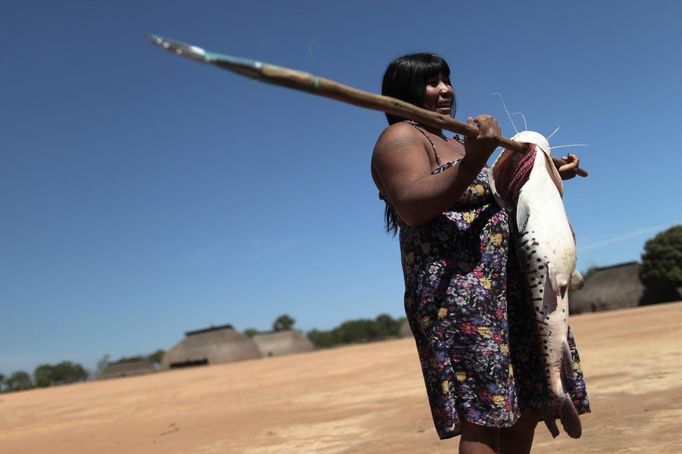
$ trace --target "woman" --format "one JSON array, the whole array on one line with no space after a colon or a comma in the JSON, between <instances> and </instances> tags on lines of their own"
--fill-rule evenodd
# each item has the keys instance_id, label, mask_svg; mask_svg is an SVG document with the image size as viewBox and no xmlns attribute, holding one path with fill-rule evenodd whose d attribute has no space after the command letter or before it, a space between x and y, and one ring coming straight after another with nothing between
<instances>
[{"instance_id":1,"label":"woman","mask_svg":"<svg viewBox=\"0 0 682 454\"><path fill-rule=\"evenodd\" d=\"M544 381L533 335L532 314L526 312L531 306L524 301L517 261L511 251L508 213L495 204L488 183L486 163L495 148L500 129L495 119L484 114L467 120L479 128L479 137L463 139L446 137L441 130L387 114L389 125L377 140L372 159L372 175L380 194L386 203L386 227L389 232L400 232L400 244L405 283L405 309L417 346L435 427L441 439L460 435L460 453L530 453ZM443 114L453 115L456 104L447 63L435 54L405 55L391 62L384 76L382 93ZM570 331L568 335L578 379L566 384L579 413L590 412L576 348ZM564 179L575 176L579 159L570 155L559 171Z\"/></svg>"}]
</instances>

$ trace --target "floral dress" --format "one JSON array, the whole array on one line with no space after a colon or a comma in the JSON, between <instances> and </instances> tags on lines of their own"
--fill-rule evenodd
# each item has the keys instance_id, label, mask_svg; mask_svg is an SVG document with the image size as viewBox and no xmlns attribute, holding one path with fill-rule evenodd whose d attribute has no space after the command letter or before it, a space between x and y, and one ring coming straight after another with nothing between
<instances>
[{"instance_id":1,"label":"floral dress","mask_svg":"<svg viewBox=\"0 0 682 454\"><path fill-rule=\"evenodd\" d=\"M512 426L523 411L540 408L545 396L545 381L538 351L531 305L523 297L522 276L512 250L508 213L496 205L488 184L488 171L485 167L451 208L429 223L418 227L400 225L400 245L405 284L405 312L415 339L435 427L441 439L459 435L461 421L489 427L502 428ZM568 339L572 354L575 378L564 383L579 414L590 411L575 343L569 329ZM455 162L441 163L436 152L438 166L431 174L447 171Z\"/></svg>"}]
</instances>

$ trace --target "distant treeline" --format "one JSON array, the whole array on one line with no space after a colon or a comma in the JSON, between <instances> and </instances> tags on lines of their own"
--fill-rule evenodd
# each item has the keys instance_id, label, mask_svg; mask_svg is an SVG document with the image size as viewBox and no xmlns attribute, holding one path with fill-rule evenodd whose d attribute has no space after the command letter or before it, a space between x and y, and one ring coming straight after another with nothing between
<instances>
[{"instance_id":1,"label":"distant treeline","mask_svg":"<svg viewBox=\"0 0 682 454\"><path fill-rule=\"evenodd\" d=\"M337 327L327 331L315 329L308 331L306 335L316 349L329 348L343 345L373 342L398 337L400 329L406 318L393 319L389 314L380 314L374 319L357 319L344 321ZM288 314L282 314L275 319L272 324L272 332L294 330L296 320ZM244 333L247 337L252 337L263 332L253 328L245 328Z\"/></svg>"},{"instance_id":2,"label":"distant treeline","mask_svg":"<svg viewBox=\"0 0 682 454\"><path fill-rule=\"evenodd\" d=\"M64 361L54 365L46 364L38 366L35 370L32 377L29 373L22 371L17 371L6 377L0 373L0 391L4 392L24 390L36 387L46 387L61 384L73 383L87 380L89 373L82 365L68 361Z\"/></svg>"},{"instance_id":3,"label":"distant treeline","mask_svg":"<svg viewBox=\"0 0 682 454\"><path fill-rule=\"evenodd\" d=\"M335 328L327 331L313 329L307 333L307 337L317 349L334 347L342 345L372 342L398 337L404 318L393 319L389 314L381 314L373 320L369 319L358 319L345 321Z\"/></svg>"},{"instance_id":4,"label":"distant treeline","mask_svg":"<svg viewBox=\"0 0 682 454\"><path fill-rule=\"evenodd\" d=\"M88 380L92 375L89 371L80 364L69 361L63 361L56 364L43 364L38 366L32 374L22 370L16 371L7 376L0 373L0 392L5 392L18 391L36 388L80 382ZM154 363L160 363L165 351L160 349L150 355L119 359L118 362L123 362L135 359L147 359ZM98 363L95 376L99 375L108 363L108 355L105 355Z\"/></svg>"}]
</instances>

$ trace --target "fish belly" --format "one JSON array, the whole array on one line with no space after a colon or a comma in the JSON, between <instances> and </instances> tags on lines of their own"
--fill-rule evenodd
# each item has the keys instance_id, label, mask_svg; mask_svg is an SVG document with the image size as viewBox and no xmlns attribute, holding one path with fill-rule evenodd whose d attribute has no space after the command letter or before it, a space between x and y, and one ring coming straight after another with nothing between
<instances>
[{"instance_id":1,"label":"fish belly","mask_svg":"<svg viewBox=\"0 0 682 454\"><path fill-rule=\"evenodd\" d=\"M537 325L543 359L549 387L554 398L559 399L565 394L561 385L561 375L566 359L568 324L568 294L567 290L571 277L575 270L575 241L559 193L549 179L541 177L531 178L521 190L517 204L518 212L524 212L523 225L518 226L521 239L518 250L519 259L524 265L528 287Z\"/></svg>"},{"instance_id":2,"label":"fish belly","mask_svg":"<svg viewBox=\"0 0 682 454\"><path fill-rule=\"evenodd\" d=\"M526 234L522 235L517 252L524 271L537 329L547 386L553 399L561 399L565 393L561 381L561 374L564 369L565 354L567 346L568 320L568 304L567 295L563 297L555 292L550 281L550 271L545 258L546 254L541 246L541 241L533 230L529 230Z\"/></svg>"}]
</instances>

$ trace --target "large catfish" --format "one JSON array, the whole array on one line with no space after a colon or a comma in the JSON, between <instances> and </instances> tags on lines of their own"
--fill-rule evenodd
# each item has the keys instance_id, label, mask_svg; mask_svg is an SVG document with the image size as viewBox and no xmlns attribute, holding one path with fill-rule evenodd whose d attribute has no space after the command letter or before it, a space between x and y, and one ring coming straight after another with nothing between
<instances>
[{"instance_id":1,"label":"large catfish","mask_svg":"<svg viewBox=\"0 0 682 454\"><path fill-rule=\"evenodd\" d=\"M548 399L543 408L544 422L554 438L560 433L555 422L558 416L569 437L580 438L582 431L581 423L573 403L562 382L562 377L573 377L572 358L567 340L568 328L568 285L580 286L583 280L576 271L576 251L575 238L562 201L563 183L551 159L549 143L545 137L533 131L523 131L513 136L513 140L532 144L529 152L523 156L505 149L490 169L490 182L493 193L501 206L513 208L517 237L514 242L519 260L527 278L527 287L538 327L539 345L545 368L548 392Z\"/></svg>"}]
</instances>

